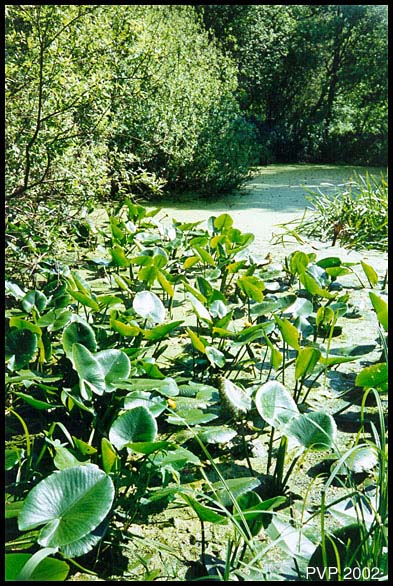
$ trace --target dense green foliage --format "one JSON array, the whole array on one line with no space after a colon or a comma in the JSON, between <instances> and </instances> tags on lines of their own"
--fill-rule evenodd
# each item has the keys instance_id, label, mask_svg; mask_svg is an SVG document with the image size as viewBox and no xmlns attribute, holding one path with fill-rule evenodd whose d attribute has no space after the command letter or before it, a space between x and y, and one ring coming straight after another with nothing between
<instances>
[{"instance_id":1,"label":"dense green foliage","mask_svg":"<svg viewBox=\"0 0 393 586\"><path fill-rule=\"evenodd\" d=\"M142 192L160 193L163 184L176 189L194 188L209 193L232 188L243 178L254 156L252 127L243 120L234 95L237 83L234 66L208 39L191 6L136 5L132 6L18 5L7 7L6 21L7 191L12 200L28 191L30 200L37 194L39 200L77 196L79 201L83 198Z\"/></svg>"},{"instance_id":2,"label":"dense green foliage","mask_svg":"<svg viewBox=\"0 0 393 586\"><path fill-rule=\"evenodd\" d=\"M186 505L201 525L200 556L195 573L185 578L212 577L223 580L286 580L281 562L272 571L265 562L272 546L279 549L295 580L313 580L306 567L337 567L341 578L345 568L385 577L387 562L387 456L384 431L387 364L385 332L388 326L388 309L383 281L371 265L296 251L287 256L283 269L251 250L255 235L237 229L229 213L210 217L206 226L161 218L158 210L127 202L108 210L107 220L96 227L85 219L89 231L78 251L84 268L42 260L23 288L12 280L6 282L6 422L7 576L9 580L65 580L75 557L79 565L108 578L121 572L111 558L116 549L133 552L135 558L120 579L179 578L162 567L148 568L154 547L178 560L180 540L163 550L160 528L154 540L144 540L144 531L157 520L156 511L182 515ZM317 453L328 459L321 500L308 502L315 478L309 477L306 495L293 497L301 469L311 470ZM227 551L220 546L217 558L207 554L206 523L225 529ZM379 331L379 343L347 345L347 330L356 318L371 338ZM357 432L348 445L340 417L349 406ZM360 284L364 272L372 290L366 291L367 308L351 299ZM347 393L334 394L327 380L333 376L352 380ZM226 471L225 462L239 460L239 475ZM378 409L365 409L368 394L374 394ZM328 513L334 517L338 530L325 527ZM340 545L337 557L329 544L336 539ZM339 538L354 531L357 541ZM358 472L367 474L367 483L359 483ZM338 372L351 363L355 372ZM180 568L183 580L188 556Z\"/></svg>"},{"instance_id":3,"label":"dense green foliage","mask_svg":"<svg viewBox=\"0 0 393 586\"><path fill-rule=\"evenodd\" d=\"M339 581L348 568L363 579L387 577L387 454L385 433L388 310L385 279L367 262L353 263L297 250L286 257L282 267L251 247L256 237L237 228L228 213L210 217L206 225L178 222L140 205L139 198L191 192L211 197L239 186L258 157L264 160L342 160L385 163L386 119L386 12L384 6L154 5L7 5L6 12L6 187L7 204L6 309L6 581L63 581L78 568L119 580L191 579L270 581L287 579L315 581L306 568L322 571L336 567ZM387 184L376 185L368 184L330 201L359 244L366 216L375 238L386 232ZM150 541L143 532L158 519L153 515L172 511L200 524L200 534L191 536L200 547L192 565L188 551L180 566L177 544L165 545L159 533ZM347 330L364 316L368 338L378 336L373 344L347 345ZM355 404L351 420L357 430L348 443L340 415ZM313 227L337 221L323 197L316 202L325 215ZM326 460L325 472L313 478L312 466L321 453ZM223 531L209 550L206 525ZM131 554L124 572L114 559L117 551ZM273 547L283 558L274 568L265 563ZM306 479L306 495L295 495L297 474ZM359 274L369 282L363 306L354 299L365 287ZM149 567L153 549L159 550L161 567ZM337 396L330 378L349 388ZM111 202L97 220L97 203ZM323 482L323 492L314 491L314 481ZM338 528L326 526L331 515Z\"/></svg>"},{"instance_id":4,"label":"dense green foliage","mask_svg":"<svg viewBox=\"0 0 393 586\"><path fill-rule=\"evenodd\" d=\"M264 150L262 162L289 162L304 161L386 165L387 158L387 5L208 5L200 8L207 27L239 65L239 85L238 98L243 110L260 130L259 140Z\"/></svg>"}]
</instances>

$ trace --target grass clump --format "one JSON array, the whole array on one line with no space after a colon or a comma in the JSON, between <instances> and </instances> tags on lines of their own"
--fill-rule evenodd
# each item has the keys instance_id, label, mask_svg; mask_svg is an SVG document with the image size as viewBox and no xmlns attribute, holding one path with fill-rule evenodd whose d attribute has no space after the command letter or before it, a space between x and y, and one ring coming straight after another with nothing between
<instances>
[{"instance_id":1,"label":"grass clump","mask_svg":"<svg viewBox=\"0 0 393 586\"><path fill-rule=\"evenodd\" d=\"M298 231L309 237L314 237L324 241L332 240L332 246L339 240L341 245L365 249L375 249L387 251L388 243L388 180L384 177L378 178L368 174L364 176L355 173L355 178L341 187L337 188L334 194L323 193L319 188L317 192L308 190L307 200L311 203L313 214L307 218L303 217L299 224Z\"/></svg>"}]
</instances>

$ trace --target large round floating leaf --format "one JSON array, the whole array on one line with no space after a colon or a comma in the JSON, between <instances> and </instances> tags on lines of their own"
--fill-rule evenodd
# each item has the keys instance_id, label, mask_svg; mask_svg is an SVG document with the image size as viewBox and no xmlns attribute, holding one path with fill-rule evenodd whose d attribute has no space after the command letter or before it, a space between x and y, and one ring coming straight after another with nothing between
<instances>
[{"instance_id":1,"label":"large round floating leaf","mask_svg":"<svg viewBox=\"0 0 393 586\"><path fill-rule=\"evenodd\" d=\"M131 368L130 361L127 355L120 350L114 349L108 349L100 352L95 355L95 358L100 365L104 373L105 387L106 392L113 392L116 388L116 381L124 380L128 378Z\"/></svg>"},{"instance_id":2,"label":"large round floating leaf","mask_svg":"<svg viewBox=\"0 0 393 586\"><path fill-rule=\"evenodd\" d=\"M110 511L114 497L114 487L111 479L95 465L90 464L68 468L55 472L43 480L33 488L27 496L18 518L18 526L21 531L30 530L43 525L38 537L38 543L45 547L61 547L74 542L86 536L100 524Z\"/></svg>"},{"instance_id":3,"label":"large round floating leaf","mask_svg":"<svg viewBox=\"0 0 393 586\"><path fill-rule=\"evenodd\" d=\"M28 329L21 329L19 330L11 329L7 334L5 342L5 352L6 358L9 362L8 365L11 370L19 370L28 365L33 358L37 348L37 335Z\"/></svg>"},{"instance_id":4,"label":"large round floating leaf","mask_svg":"<svg viewBox=\"0 0 393 586\"><path fill-rule=\"evenodd\" d=\"M79 377L81 396L87 400L91 398L91 391L99 395L103 395L106 389L105 383L104 372L100 364L93 354L84 346L76 342L73 346L73 363Z\"/></svg>"},{"instance_id":5,"label":"large round floating leaf","mask_svg":"<svg viewBox=\"0 0 393 586\"><path fill-rule=\"evenodd\" d=\"M277 381L268 381L259 387L255 396L255 404L260 415L270 426L280 428L299 414L296 404L289 392L284 385Z\"/></svg>"},{"instance_id":6,"label":"large round floating leaf","mask_svg":"<svg viewBox=\"0 0 393 586\"><path fill-rule=\"evenodd\" d=\"M146 407L140 406L127 411L118 417L113 423L109 432L109 441L119 450L125 447L130 443L141 442L150 442L154 441L157 434L157 424L155 419Z\"/></svg>"},{"instance_id":7,"label":"large round floating leaf","mask_svg":"<svg viewBox=\"0 0 393 586\"><path fill-rule=\"evenodd\" d=\"M94 331L89 324L83 321L79 320L71 323L64 329L62 339L63 347L68 358L72 359L73 349L73 343L80 343L92 352L95 352L97 347Z\"/></svg>"},{"instance_id":8,"label":"large round floating leaf","mask_svg":"<svg viewBox=\"0 0 393 586\"><path fill-rule=\"evenodd\" d=\"M104 518L104 521L96 528L94 530L83 537L69 544L62 546L61 550L63 554L67 557L72 558L81 556L87 553L93 549L99 542L105 534L108 527L108 520Z\"/></svg>"},{"instance_id":9,"label":"large round floating leaf","mask_svg":"<svg viewBox=\"0 0 393 586\"><path fill-rule=\"evenodd\" d=\"M288 436L295 439L298 443L306 448L318 451L327 450L333 446L337 429L336 424L332 416L323 412L310 412L299 416L291 420L285 428L284 433Z\"/></svg>"},{"instance_id":10,"label":"large round floating leaf","mask_svg":"<svg viewBox=\"0 0 393 586\"><path fill-rule=\"evenodd\" d=\"M133 308L138 315L152 323L157 324L162 323L165 318L165 307L157 295L149 291L143 291L136 294L133 301Z\"/></svg>"},{"instance_id":11,"label":"large round floating leaf","mask_svg":"<svg viewBox=\"0 0 393 586\"><path fill-rule=\"evenodd\" d=\"M48 301L46 296L41 292L37 290L33 290L28 292L22 300L22 305L25 311L30 313L34 307L40 312L46 307Z\"/></svg>"}]
</instances>

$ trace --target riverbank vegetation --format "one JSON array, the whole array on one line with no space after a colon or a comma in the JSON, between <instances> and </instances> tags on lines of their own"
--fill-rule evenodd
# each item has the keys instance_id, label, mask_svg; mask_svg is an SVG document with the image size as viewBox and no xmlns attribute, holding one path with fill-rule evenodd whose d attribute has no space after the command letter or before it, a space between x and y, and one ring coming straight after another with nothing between
<instances>
[{"instance_id":1,"label":"riverbank vegetation","mask_svg":"<svg viewBox=\"0 0 393 586\"><path fill-rule=\"evenodd\" d=\"M299 249L286 255L282 265L253 246L256 235L242 230L228 213L212 214L205 225L166 217L147 203L194 193L209 199L237 189L257 165L273 162L331 162L386 166L387 11L385 6L11 5L6 6L6 412L6 581L58 581L91 578L121 581L246 581L385 580L387 575L387 274L365 260L354 262ZM322 228L347 212L348 244L357 247L376 242L385 247L387 179L357 176L348 194L315 197L316 221L303 227L323 239Z\"/></svg>"}]
</instances>

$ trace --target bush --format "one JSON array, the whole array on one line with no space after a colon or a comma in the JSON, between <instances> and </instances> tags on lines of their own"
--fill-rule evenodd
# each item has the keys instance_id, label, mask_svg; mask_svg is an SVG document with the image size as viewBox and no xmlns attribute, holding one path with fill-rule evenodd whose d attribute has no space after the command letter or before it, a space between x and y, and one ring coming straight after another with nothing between
<instances>
[{"instance_id":1,"label":"bush","mask_svg":"<svg viewBox=\"0 0 393 586\"><path fill-rule=\"evenodd\" d=\"M131 194L160 194L165 181L170 188L187 189L189 179L193 187L206 192L231 188L239 183L253 159L253 136L241 115L235 98L236 74L232 64L209 39L191 6L136 5L132 6L29 6L7 6L7 91L7 191L10 198L26 192L41 201L57 195L68 200Z\"/></svg>"}]
</instances>

